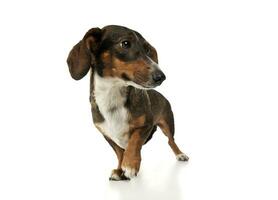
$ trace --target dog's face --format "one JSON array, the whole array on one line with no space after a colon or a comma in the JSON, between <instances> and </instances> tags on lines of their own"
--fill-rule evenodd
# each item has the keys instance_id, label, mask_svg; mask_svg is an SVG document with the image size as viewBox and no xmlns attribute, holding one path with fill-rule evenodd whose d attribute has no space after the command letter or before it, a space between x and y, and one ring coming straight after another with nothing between
<instances>
[{"instance_id":1,"label":"dog's face","mask_svg":"<svg viewBox=\"0 0 278 200\"><path fill-rule=\"evenodd\" d=\"M131 85L142 88L152 88L158 86L165 80L165 76L158 66L158 62L156 50L137 32L127 28L119 26L107 26L102 29L96 28L89 30L81 41L74 47L69 56L68 61L69 67L73 78L78 79L82 78L86 74L90 67L94 68L98 75L104 78L114 78L123 80L127 85ZM76 72L80 74L73 74Z\"/></svg>"}]
</instances>

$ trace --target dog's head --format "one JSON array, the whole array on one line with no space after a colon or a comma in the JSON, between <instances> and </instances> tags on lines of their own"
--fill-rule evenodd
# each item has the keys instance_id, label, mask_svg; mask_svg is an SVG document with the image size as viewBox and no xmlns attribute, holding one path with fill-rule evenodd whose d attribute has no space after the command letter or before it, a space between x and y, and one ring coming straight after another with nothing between
<instances>
[{"instance_id":1,"label":"dog's head","mask_svg":"<svg viewBox=\"0 0 278 200\"><path fill-rule=\"evenodd\" d=\"M141 88L152 88L161 84L166 78L162 71L159 69L158 64L157 52L139 33L125 27L110 25L112 26L107 26L102 29L98 28L93 28L88 31L80 42L74 46L69 55L67 61L71 75L74 79L78 80L82 78L86 75L90 68L93 68L98 75L104 78L115 78L124 81L126 84Z\"/></svg>"}]
</instances>

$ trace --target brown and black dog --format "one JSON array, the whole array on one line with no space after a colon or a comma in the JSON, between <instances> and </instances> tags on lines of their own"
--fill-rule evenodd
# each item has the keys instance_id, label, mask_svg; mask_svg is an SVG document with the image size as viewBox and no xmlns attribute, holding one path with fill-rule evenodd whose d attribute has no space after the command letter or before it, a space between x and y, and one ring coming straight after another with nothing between
<instances>
[{"instance_id":1,"label":"brown and black dog","mask_svg":"<svg viewBox=\"0 0 278 200\"><path fill-rule=\"evenodd\" d=\"M112 171L110 180L127 180L137 175L140 167L142 145L149 141L156 130L158 125L169 140L169 144L179 161L187 161L188 157L179 149L174 140L174 119L170 104L159 92L150 89L159 85L165 80L165 76L158 66L157 52L138 32L121 26L110 25L103 28L93 28L88 31L80 42L76 44L70 52L67 61L72 78L78 80L84 77L91 68L90 91L90 99L94 124L113 148L118 158L118 167Z\"/></svg>"}]
</instances>

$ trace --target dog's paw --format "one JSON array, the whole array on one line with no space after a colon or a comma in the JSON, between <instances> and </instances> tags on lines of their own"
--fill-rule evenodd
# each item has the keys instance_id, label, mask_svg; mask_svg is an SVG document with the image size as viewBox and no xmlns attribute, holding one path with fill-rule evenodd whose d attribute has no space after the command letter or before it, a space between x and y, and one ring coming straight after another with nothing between
<instances>
[{"instance_id":1,"label":"dog's paw","mask_svg":"<svg viewBox=\"0 0 278 200\"><path fill-rule=\"evenodd\" d=\"M135 177L136 175L137 177L137 170L133 168L129 167L122 167L123 173L124 171L124 176L130 179L131 178Z\"/></svg>"},{"instance_id":2,"label":"dog's paw","mask_svg":"<svg viewBox=\"0 0 278 200\"><path fill-rule=\"evenodd\" d=\"M179 161L188 161L189 159L189 157L183 153L179 153L181 154L176 155L176 159Z\"/></svg>"},{"instance_id":3,"label":"dog's paw","mask_svg":"<svg viewBox=\"0 0 278 200\"><path fill-rule=\"evenodd\" d=\"M110 181L118 181L127 180L131 180L127 177L126 177L121 169L114 169L114 171L113 169L109 178Z\"/></svg>"},{"instance_id":4,"label":"dog's paw","mask_svg":"<svg viewBox=\"0 0 278 200\"><path fill-rule=\"evenodd\" d=\"M120 181L121 179L121 178L118 174L112 173L109 178L110 181Z\"/></svg>"},{"instance_id":5,"label":"dog's paw","mask_svg":"<svg viewBox=\"0 0 278 200\"><path fill-rule=\"evenodd\" d=\"M137 176L138 172L139 172L141 159L140 157L132 157L132 158L125 156L123 159L121 166L121 170L122 169L124 175L128 178L132 178L136 176Z\"/></svg>"}]
</instances>

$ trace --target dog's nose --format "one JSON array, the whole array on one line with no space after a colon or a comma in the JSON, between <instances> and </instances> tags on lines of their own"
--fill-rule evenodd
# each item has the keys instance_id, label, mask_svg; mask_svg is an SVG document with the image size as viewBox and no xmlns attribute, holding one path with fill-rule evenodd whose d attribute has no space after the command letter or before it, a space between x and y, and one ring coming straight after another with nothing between
<instances>
[{"instance_id":1,"label":"dog's nose","mask_svg":"<svg viewBox=\"0 0 278 200\"><path fill-rule=\"evenodd\" d=\"M158 70L159 71L155 71L152 75L153 81L158 84L161 84L166 78L166 77L162 71Z\"/></svg>"}]
</instances>

